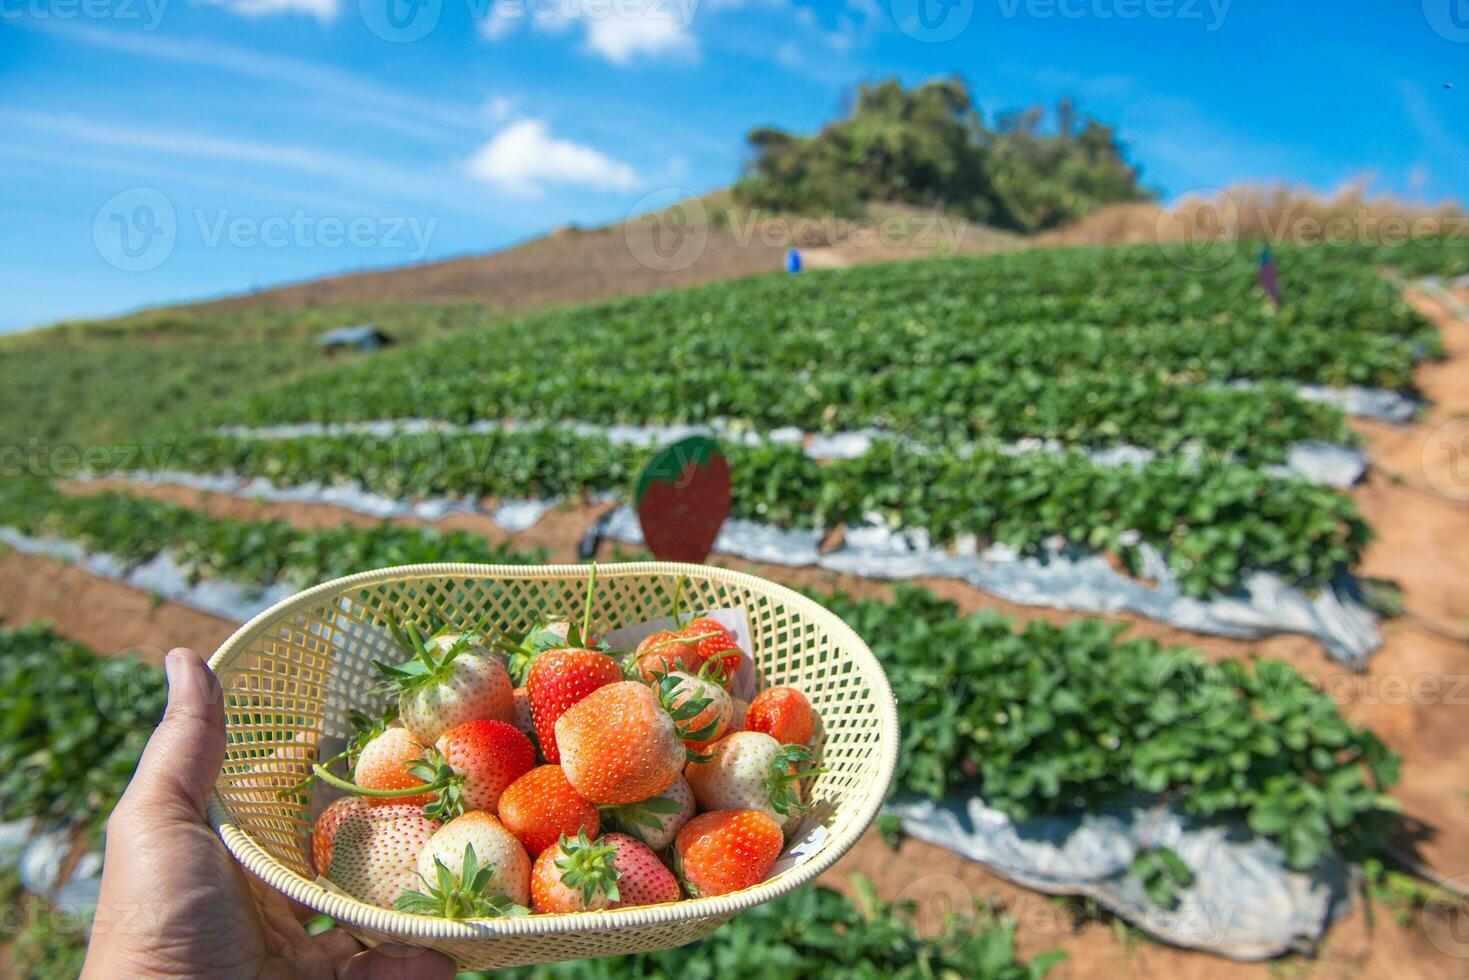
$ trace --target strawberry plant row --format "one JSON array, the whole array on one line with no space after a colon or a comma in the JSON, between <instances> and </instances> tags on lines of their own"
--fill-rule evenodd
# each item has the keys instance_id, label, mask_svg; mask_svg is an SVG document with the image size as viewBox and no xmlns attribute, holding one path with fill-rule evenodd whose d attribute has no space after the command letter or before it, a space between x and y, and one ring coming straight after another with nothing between
<instances>
[{"instance_id":1,"label":"strawberry plant row","mask_svg":"<svg viewBox=\"0 0 1469 980\"><path fill-rule=\"evenodd\" d=\"M489 563L515 563L539 561L544 556L489 544L484 538L464 532L449 532L387 524L365 529L348 525L328 529L300 530L283 521L260 522L211 517L188 508L136 496L111 492L78 496L62 495L39 480L21 479L0 483L0 526L9 526L31 536L52 536L76 542L91 552L106 552L129 564L143 563L167 551L194 579L225 578L244 583L266 585L283 580L304 586L370 568L444 560L444 554L455 554L456 560Z\"/></svg>"},{"instance_id":2,"label":"strawberry plant row","mask_svg":"<svg viewBox=\"0 0 1469 980\"><path fill-rule=\"evenodd\" d=\"M1275 462L1289 442L1304 438L1346 439L1339 416L1280 390L1245 392L1191 384L1248 379L1411 388L1410 372L1419 355L1439 350L1436 335L1355 252L1292 250L1281 261L1292 300L1281 312L1271 309L1255 286L1253 260L1242 257L1220 270L1195 274L1151 249L1036 251L1009 255L880 266L795 277L765 277L533 316L511 328L480 331L366 363L320 373L309 383L264 392L216 414L215 421L243 424L428 416L458 422L500 417L575 418L591 422L700 422L723 416L766 428L790 425L827 431L881 424L912 435L997 439L1054 438L1094 447L1124 441L1164 450L1189 440ZM616 384L587 384L611 372Z\"/></svg>"},{"instance_id":3,"label":"strawberry plant row","mask_svg":"<svg viewBox=\"0 0 1469 980\"><path fill-rule=\"evenodd\" d=\"M1090 807L1136 793L1163 794L1175 809L1201 819L1236 819L1280 844L1292 868L1305 869L1333 847L1357 854L1379 842L1397 807L1384 793L1397 779L1399 761L1371 732L1351 726L1329 697L1283 661L1210 662L1187 648L1165 648L1147 639L1118 637L1122 627L1094 619L1032 623L1017 631L1009 618L988 611L960 617L954 605L921 590L899 587L892 603L823 595L822 601L849 621L884 663L900 708L904 745L895 790L936 798L972 787L986 802L1018 819Z\"/></svg>"},{"instance_id":4,"label":"strawberry plant row","mask_svg":"<svg viewBox=\"0 0 1469 980\"><path fill-rule=\"evenodd\" d=\"M1135 792L1165 794L1185 813L1202 818L1241 818L1256 832L1280 842L1294 866L1307 866L1329 846L1354 847L1380 832L1393 807L1381 793L1395 780L1396 760L1371 734L1348 725L1332 701L1286 663L1210 664L1193 652L1117 636L1120 628L1096 619L1075 619L1062 626L1036 622L1017 632L1009 618L987 613L959 617L954 606L923 591L900 586L893 602L826 594L816 597L850 622L883 661L896 690L905 747L896 783L899 792L939 797L968 787L1017 819L1094 805ZM227 526L229 545L198 573L239 578L239 569L271 569L303 585L370 566L407 561L518 561L537 557L486 546L481 538L385 525L350 530L358 543L344 566L322 566L313 552L277 551L283 532L279 523L191 519L185 507L113 493L71 498L27 480L29 499L22 500L12 484L0 493L0 523L76 539L92 549L143 560L154 550L130 525L180 528L175 544L185 547L212 525ZM5 793L39 793L25 779L6 777ZM103 512L126 515L125 521L98 521ZM35 707L0 717L29 719ZM403 534L419 539L405 554Z\"/></svg>"},{"instance_id":5,"label":"strawberry plant row","mask_svg":"<svg viewBox=\"0 0 1469 980\"><path fill-rule=\"evenodd\" d=\"M1056 535L1086 549L1113 552L1138 571L1144 542L1161 550L1184 589L1199 596L1235 587L1250 570L1276 572L1292 584L1319 585L1356 563L1370 533L1348 497L1300 480L1267 476L1248 467L1206 460L1196 465L1165 457L1142 466L1099 466L1080 454L1008 453L981 446L968 453L928 452L881 441L860 457L820 464L791 444L729 445L725 451L734 475L734 514L791 529L862 523L874 513L895 528L926 531L939 544L970 535L1038 555ZM625 496L649 451L553 427L469 434L413 434L384 439L365 435L317 436L282 441L201 435L170 445L161 465L169 469L267 478L277 484L352 483L391 497L546 498L608 492ZM120 467L136 465L119 456Z\"/></svg>"},{"instance_id":6,"label":"strawberry plant row","mask_svg":"<svg viewBox=\"0 0 1469 980\"><path fill-rule=\"evenodd\" d=\"M0 630L0 815L6 820L34 817L100 831L135 768L148 735L162 713L165 692L162 672L128 657L104 661L42 626L32 625Z\"/></svg>"}]
</instances>

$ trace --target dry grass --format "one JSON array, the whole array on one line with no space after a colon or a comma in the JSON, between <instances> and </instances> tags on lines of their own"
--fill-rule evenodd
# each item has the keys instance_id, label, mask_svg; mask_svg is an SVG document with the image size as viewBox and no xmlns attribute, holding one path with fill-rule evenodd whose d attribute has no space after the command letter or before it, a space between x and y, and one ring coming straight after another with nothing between
<instances>
[{"instance_id":1,"label":"dry grass","mask_svg":"<svg viewBox=\"0 0 1469 980\"><path fill-rule=\"evenodd\" d=\"M1141 243L1261 239L1280 244L1399 243L1406 239L1469 234L1464 211L1451 201L1435 205L1408 202L1385 195L1370 195L1368 180L1359 180L1329 194L1281 184L1237 184L1215 195L1189 195L1167 207L1150 204L1121 204L1104 207L1069 226L1036 237L1038 245Z\"/></svg>"}]
</instances>

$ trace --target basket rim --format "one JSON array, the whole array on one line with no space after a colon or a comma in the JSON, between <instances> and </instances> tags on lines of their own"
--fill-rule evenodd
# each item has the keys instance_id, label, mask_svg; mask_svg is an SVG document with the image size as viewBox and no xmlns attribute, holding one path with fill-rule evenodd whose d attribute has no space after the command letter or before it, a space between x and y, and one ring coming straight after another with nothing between
<instances>
[{"instance_id":1,"label":"basket rim","mask_svg":"<svg viewBox=\"0 0 1469 980\"><path fill-rule=\"evenodd\" d=\"M751 574L717 566L671 562L621 562L595 565L598 578L650 575L682 575L755 588L822 624L851 656L863 664L877 707L878 773L860 801L856 816L840 834L832 834L811 857L775 878L727 895L681 900L675 903L601 911L491 919L448 920L399 912L370 905L297 874L273 858L241 827L216 789L211 795L207 816L234 858L250 872L290 898L347 926L398 939L443 942L487 940L515 936L551 936L622 930L729 916L772 900L815 880L855 844L878 814L896 770L900 734L895 701L883 667L859 635L838 616L791 588ZM239 627L209 658L210 669L217 671L271 624L349 589L414 578L465 577L496 579L589 578L592 563L531 565L455 563L426 563L369 570L321 583L280 601Z\"/></svg>"}]
</instances>

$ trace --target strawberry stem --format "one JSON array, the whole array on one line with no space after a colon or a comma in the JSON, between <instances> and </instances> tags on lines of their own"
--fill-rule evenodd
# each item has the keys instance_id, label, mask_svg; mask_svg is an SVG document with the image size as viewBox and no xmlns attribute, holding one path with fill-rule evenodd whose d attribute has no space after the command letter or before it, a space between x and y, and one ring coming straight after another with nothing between
<instances>
[{"instance_id":1,"label":"strawberry stem","mask_svg":"<svg viewBox=\"0 0 1469 980\"><path fill-rule=\"evenodd\" d=\"M318 776L315 770L319 768L328 767L348 757L353 749L349 748L326 760L318 766L313 766L313 771L291 786L277 792L277 797L282 799L305 792L310 785L317 780Z\"/></svg>"},{"instance_id":2,"label":"strawberry stem","mask_svg":"<svg viewBox=\"0 0 1469 980\"><path fill-rule=\"evenodd\" d=\"M402 798L437 792L447 786L447 782L437 782L399 789L374 789L363 787L334 775L320 765L314 765L313 770L315 776L324 782L336 788L355 795L384 799Z\"/></svg>"},{"instance_id":3,"label":"strawberry stem","mask_svg":"<svg viewBox=\"0 0 1469 980\"><path fill-rule=\"evenodd\" d=\"M597 564L593 562L590 570L580 638L583 644L587 643L590 635L590 627L594 592L597 574Z\"/></svg>"},{"instance_id":4,"label":"strawberry stem","mask_svg":"<svg viewBox=\"0 0 1469 980\"><path fill-rule=\"evenodd\" d=\"M683 624L680 613L680 609L681 595L684 585L687 580L687 576L681 575L675 583L672 599L673 615L674 624L676 628L682 628Z\"/></svg>"},{"instance_id":5,"label":"strawberry stem","mask_svg":"<svg viewBox=\"0 0 1469 980\"><path fill-rule=\"evenodd\" d=\"M644 650L643 655L651 653L666 647L684 644L691 644L720 635L716 630L710 632L684 637L678 637L662 641Z\"/></svg>"}]
</instances>

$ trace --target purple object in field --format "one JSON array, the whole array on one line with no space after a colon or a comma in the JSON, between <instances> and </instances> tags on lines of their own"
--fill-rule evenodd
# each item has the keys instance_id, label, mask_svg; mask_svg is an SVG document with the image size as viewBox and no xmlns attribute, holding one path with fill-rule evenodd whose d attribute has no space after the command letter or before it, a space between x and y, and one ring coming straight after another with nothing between
<instances>
[{"instance_id":1,"label":"purple object in field","mask_svg":"<svg viewBox=\"0 0 1469 980\"><path fill-rule=\"evenodd\" d=\"M792 247L786 253L784 266L786 272L793 274L801 272L801 258L798 249Z\"/></svg>"},{"instance_id":2,"label":"purple object in field","mask_svg":"<svg viewBox=\"0 0 1469 980\"><path fill-rule=\"evenodd\" d=\"M1260 257L1259 278L1260 284L1277 308L1282 305L1279 287L1278 270L1268 247L1263 249Z\"/></svg>"}]
</instances>

